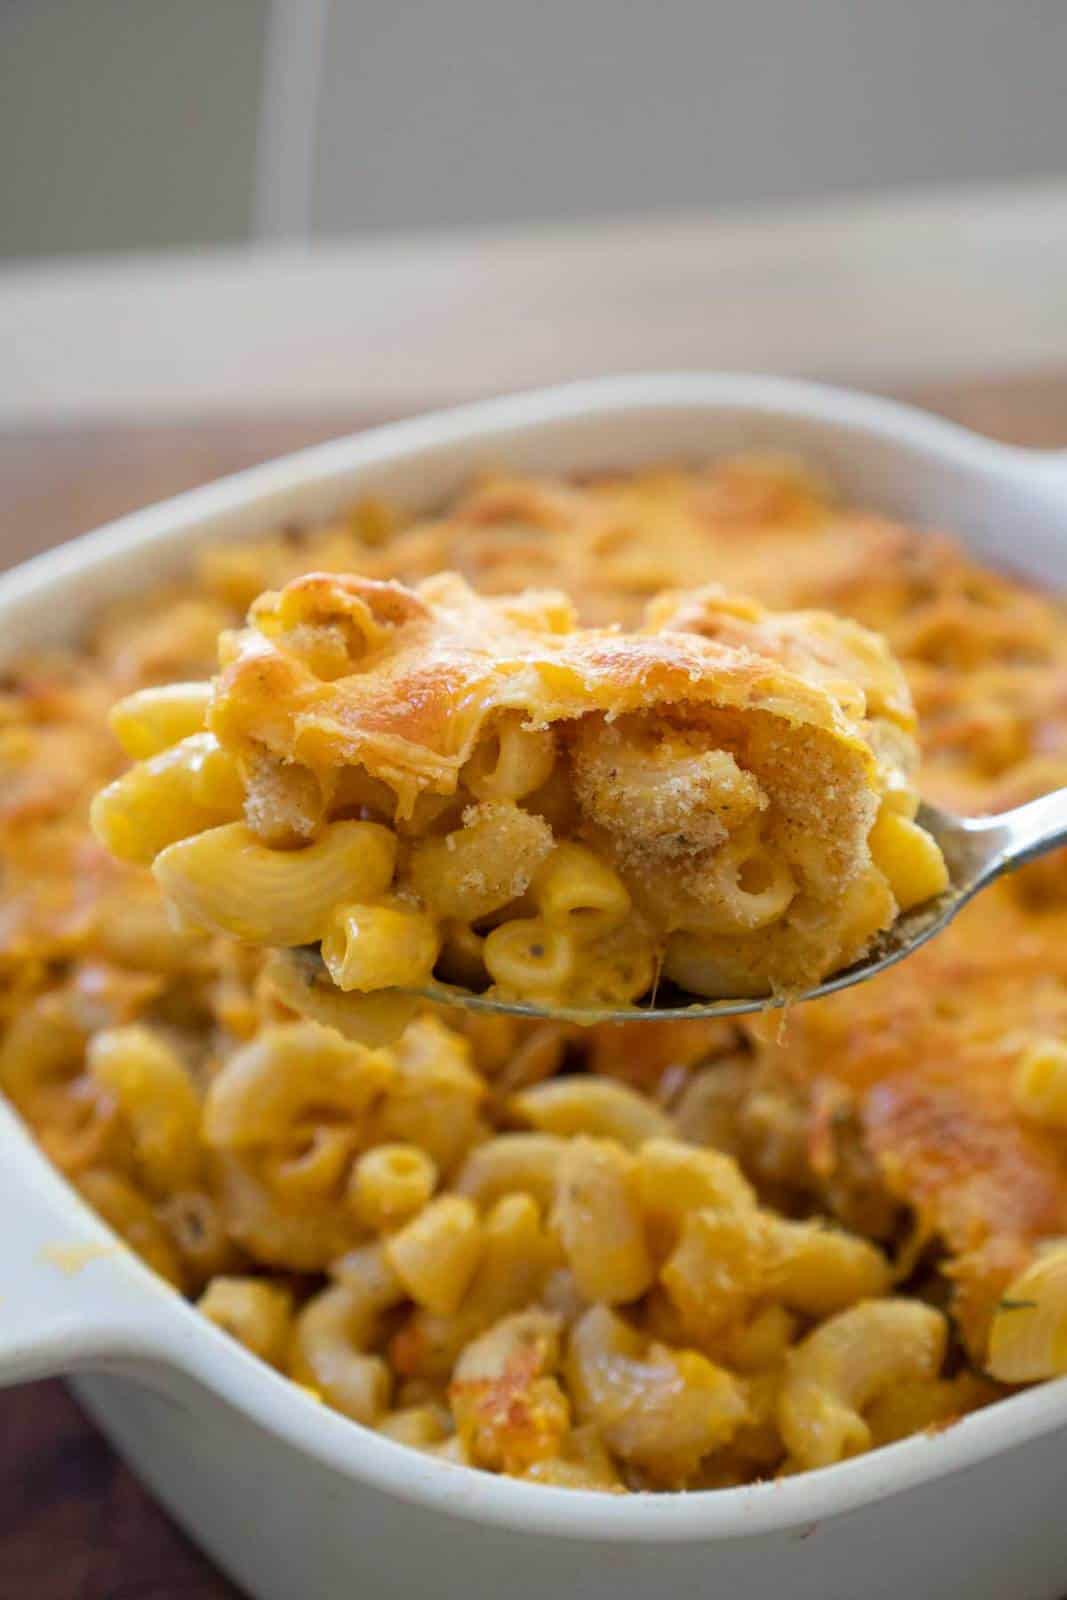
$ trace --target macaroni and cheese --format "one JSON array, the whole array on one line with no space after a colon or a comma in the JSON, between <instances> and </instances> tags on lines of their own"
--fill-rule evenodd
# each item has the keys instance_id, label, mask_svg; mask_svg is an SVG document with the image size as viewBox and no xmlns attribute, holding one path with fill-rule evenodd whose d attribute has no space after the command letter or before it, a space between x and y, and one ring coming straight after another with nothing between
<instances>
[{"instance_id":1,"label":"macaroni and cheese","mask_svg":"<svg viewBox=\"0 0 1067 1600\"><path fill-rule=\"evenodd\" d=\"M204 724L217 643L263 591L298 593L309 570L412 585L451 568L482 596L557 585L574 596L581 626L635 628L658 591L718 583L781 610L823 608L850 620L838 637L860 642L853 622L883 634L904 666L919 713L923 792L962 811L999 810L1067 781L1067 633L1057 601L976 564L947 539L844 507L792 462L762 458L569 482L489 475L438 516L418 519L366 502L326 526L204 552L188 579L108 610L79 647L16 660L0 681L0 1085L48 1154L124 1241L246 1350L358 1424L441 1459L542 1484L609 1491L719 1488L820 1466L955 1419L1005 1391L1067 1370L1067 1068L1067 878L1061 856L994 886L939 939L872 983L774 1017L592 1028L418 1009L398 1041L376 1048L329 1027L331 996L320 996L320 1021L298 1016L290 973L259 947L171 922L145 860L190 834L237 826L269 832L272 803L313 804L313 789L274 794L269 765L259 770L259 808L242 822L249 774ZM414 850L405 824L360 808L302 848L326 882L391 911L393 855ZM87 823L90 798L127 768L155 791L122 861L96 843ZM520 753L505 734L471 772L478 805L506 805L491 787L541 776L545 748ZM855 655L840 674L831 649L816 700L850 682L880 692ZM751 620L713 605L713 641L732 649ZM458 973L475 969L483 946L466 931L453 942ZM760 652L795 677L794 640ZM892 739L873 748L916 781ZM592 781L608 835L611 799ZM302 938L299 897L286 910Z\"/></svg>"}]
</instances>

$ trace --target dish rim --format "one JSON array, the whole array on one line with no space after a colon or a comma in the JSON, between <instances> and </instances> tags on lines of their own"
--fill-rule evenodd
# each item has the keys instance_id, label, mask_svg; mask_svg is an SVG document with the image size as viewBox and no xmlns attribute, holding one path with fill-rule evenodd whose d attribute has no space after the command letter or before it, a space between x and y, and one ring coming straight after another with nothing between
<instances>
[{"instance_id":1,"label":"dish rim","mask_svg":"<svg viewBox=\"0 0 1067 1600\"><path fill-rule=\"evenodd\" d=\"M123 1362L185 1375L262 1428L343 1475L407 1502L478 1524L590 1541L669 1542L734 1539L806 1528L991 1459L1067 1424L1067 1378L1019 1392L936 1433L920 1434L843 1463L790 1478L728 1489L620 1496L525 1483L438 1460L396 1443L312 1401L293 1383L255 1359L137 1261L128 1261L123 1260L155 1309L139 1319L136 1298L121 1302L126 1313L57 1364L58 1370L93 1370ZM1067 458L1000 444L911 407L842 389L761 375L680 373L598 379L447 409L311 447L140 510L0 574L0 614L38 605L50 589L96 573L104 583L142 549L178 547L189 533L230 513L252 512L283 494L322 489L363 469L403 463L465 444L491 444L554 427L637 412L737 409L753 416L805 418L852 430L985 477L1011 478L1022 493L1040 487L1067 514ZM112 1241L113 1236L42 1153L1 1096L0 1145L53 1212L77 1222L82 1236ZM170 1303L160 1320L160 1292Z\"/></svg>"}]
</instances>

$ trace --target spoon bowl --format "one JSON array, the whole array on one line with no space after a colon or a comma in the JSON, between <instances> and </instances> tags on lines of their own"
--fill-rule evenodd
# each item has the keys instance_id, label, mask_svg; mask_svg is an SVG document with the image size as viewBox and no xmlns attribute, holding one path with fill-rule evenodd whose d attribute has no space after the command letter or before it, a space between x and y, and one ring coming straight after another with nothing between
<instances>
[{"instance_id":1,"label":"spoon bowl","mask_svg":"<svg viewBox=\"0 0 1067 1600\"><path fill-rule=\"evenodd\" d=\"M940 895L903 913L871 946L862 959L803 992L739 998L707 999L668 983L657 985L649 1000L625 1007L556 1006L530 1001L510 1000L438 983L399 992L433 1003L477 1012L589 1025L612 1023L725 1017L776 1009L829 995L867 980L903 960L944 929L976 894L1003 875L1067 843L1067 789L1059 789L1003 814L963 819L923 801L915 819L938 843L949 869L949 887ZM334 987L317 947L304 947L286 953L286 959L298 970L304 982Z\"/></svg>"}]
</instances>

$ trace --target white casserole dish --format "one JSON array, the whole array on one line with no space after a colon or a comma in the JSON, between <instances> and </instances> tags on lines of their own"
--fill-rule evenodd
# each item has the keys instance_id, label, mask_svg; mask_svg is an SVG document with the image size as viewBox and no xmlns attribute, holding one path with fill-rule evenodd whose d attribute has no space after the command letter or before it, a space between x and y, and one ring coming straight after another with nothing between
<instances>
[{"instance_id":1,"label":"white casserole dish","mask_svg":"<svg viewBox=\"0 0 1067 1600\"><path fill-rule=\"evenodd\" d=\"M707 1494L615 1497L539 1487L450 1466L362 1429L315 1403L212 1326L121 1247L39 1154L13 1114L0 1102L0 1210L8 1219L0 1249L0 1383L69 1372L92 1415L189 1533L259 1600L420 1597L468 1589L526 1600L562 1594L589 1600L644 1600L652 1594L842 1600L902 1595L1038 1600L1067 1590L1067 1521L1060 1506L1062 1452L1067 1448L1067 1379L1020 1394L949 1428L801 1478ZM377 492L418 509L433 507L484 464L566 472L764 447L797 451L828 472L846 496L917 521L952 528L989 558L1058 585L1067 567L1067 459L998 446L921 413L845 392L761 377L685 375L612 379L467 407L314 448L134 515L0 577L0 638L7 656L48 638L73 637L101 600L154 583L184 564L195 547L325 515L360 492Z\"/></svg>"}]
</instances>

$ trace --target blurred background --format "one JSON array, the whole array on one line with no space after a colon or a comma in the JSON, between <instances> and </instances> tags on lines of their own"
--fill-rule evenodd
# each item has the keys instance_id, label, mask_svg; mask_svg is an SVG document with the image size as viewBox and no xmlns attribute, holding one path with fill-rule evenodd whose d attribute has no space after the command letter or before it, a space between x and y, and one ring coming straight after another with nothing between
<instances>
[{"instance_id":1,"label":"blurred background","mask_svg":"<svg viewBox=\"0 0 1067 1600\"><path fill-rule=\"evenodd\" d=\"M1049 443L1049 387L1067 367L1067 8L1061 0L933 0L894 6L879 0L538 0L69 0L2 0L0 29L0 429L78 422L272 418L287 425L221 450L214 432L198 473L356 424L464 397L619 370L711 367L785 371L903 393L1020 438ZM188 479L188 471L123 487L128 451L73 527ZM27 467L21 453L10 469L23 486Z\"/></svg>"},{"instance_id":2,"label":"blurred background","mask_svg":"<svg viewBox=\"0 0 1067 1600\"><path fill-rule=\"evenodd\" d=\"M891 187L1058 176L1065 166L1064 72L1067 65L1067 6L1056 0L934 0L895 5L873 0L538 0L180 0L5 0L0 19L0 251L8 258L270 240L366 235L379 231L543 221L780 203Z\"/></svg>"}]
</instances>

